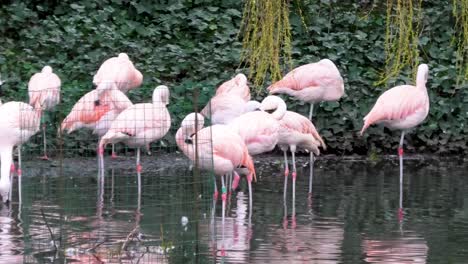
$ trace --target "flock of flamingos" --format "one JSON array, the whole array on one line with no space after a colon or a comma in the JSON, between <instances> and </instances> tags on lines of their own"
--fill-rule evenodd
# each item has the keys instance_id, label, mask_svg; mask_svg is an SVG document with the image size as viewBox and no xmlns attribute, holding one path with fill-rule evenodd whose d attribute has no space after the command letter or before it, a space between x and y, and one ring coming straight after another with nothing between
<instances>
[{"instance_id":1,"label":"flock of flamingos","mask_svg":"<svg viewBox=\"0 0 468 264\"><path fill-rule=\"evenodd\" d=\"M214 96L201 113L190 113L183 120L176 134L177 145L189 159L196 163L201 169L214 170L214 174L221 178L223 210L224 217L227 188L236 189L241 175L246 175L249 189L250 207L252 211L252 197L251 182L256 177L252 155L272 151L277 144L284 153L284 194L286 194L289 171L287 151L292 153L293 204L295 201L296 170L295 152L299 150L310 152L311 166L313 171L314 154L320 155L319 147L326 150L326 145L312 123L313 104L323 101L337 101L344 95L344 82L338 69L332 61L325 59L298 67L267 88L270 94L262 102L252 101L246 76L239 74L219 86ZM104 168L103 154L105 145L120 142L137 148L136 169L141 173L140 149L161 138L167 133L171 125L171 117L166 107L170 99L169 87L161 85L154 89L152 103L133 104L124 93L141 85L144 78L124 52L103 62L93 79L93 84L97 87L79 99L61 125L60 130L70 132L82 128L90 128L99 136L98 151L100 171ZM18 170L14 165L12 155L13 147L21 145L40 130L41 116L44 111L52 108L59 103L61 82L50 66L45 66L41 72L33 75L28 84L29 104L22 102L8 102L0 106L0 144L1 166L0 194L5 202L11 200L13 174L21 175L21 149L18 147ZM429 112L429 97L425 86L428 78L428 66L422 63L418 68L416 85L402 85L389 89L380 96L371 111L365 116L361 135L371 124L380 123L390 128L402 130L398 152L400 159L400 180L402 180L402 162L404 133L422 122ZM288 110L285 102L275 94L287 94L311 105L309 118ZM204 127L204 117L210 118L212 126ZM44 128L44 158L47 159L45 136ZM215 181L214 198L219 197ZM311 193L312 173L309 180L309 191Z\"/></svg>"}]
</instances>

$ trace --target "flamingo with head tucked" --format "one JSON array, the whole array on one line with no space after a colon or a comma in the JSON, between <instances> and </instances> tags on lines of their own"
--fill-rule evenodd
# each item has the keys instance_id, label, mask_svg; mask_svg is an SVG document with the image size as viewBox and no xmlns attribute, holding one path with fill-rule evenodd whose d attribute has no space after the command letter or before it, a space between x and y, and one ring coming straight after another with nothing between
<instances>
[{"instance_id":1,"label":"flamingo with head tucked","mask_svg":"<svg viewBox=\"0 0 468 264\"><path fill-rule=\"evenodd\" d=\"M153 103L146 103L134 104L123 111L114 119L110 128L102 138L99 143L100 154L102 155L104 146L109 143L123 142L132 147L137 147L137 159L136 164L137 168L137 172L141 172L140 155L140 148L148 145L152 142L160 139L166 135L171 125L171 117L166 107L169 102L170 93L167 86L159 85L153 92Z\"/></svg>"},{"instance_id":2,"label":"flamingo with head tucked","mask_svg":"<svg viewBox=\"0 0 468 264\"><path fill-rule=\"evenodd\" d=\"M55 74L50 66L45 66L40 73L35 73L30 79L28 84L29 102L30 105L37 109L50 110L58 104L60 100L60 93L61 81L59 77ZM46 123L43 123L42 130L43 128L43 134L44 154L40 159L48 160L47 152L46 150L47 146L46 137Z\"/></svg>"},{"instance_id":3,"label":"flamingo with head tucked","mask_svg":"<svg viewBox=\"0 0 468 264\"><path fill-rule=\"evenodd\" d=\"M233 78L223 83L218 87L216 91L216 95L227 94L236 95L242 98L246 102L250 100L251 98L250 91L247 78L244 74L240 73L241 74L238 74Z\"/></svg>"},{"instance_id":4,"label":"flamingo with head tucked","mask_svg":"<svg viewBox=\"0 0 468 264\"><path fill-rule=\"evenodd\" d=\"M429 98L426 87L426 83L428 79L429 69L427 64L421 64L418 68L416 80L416 86L410 85L402 85L394 87L384 92L377 100L371 111L364 117L364 123L361 134L372 124L380 123L389 128L402 130L398 151L400 166L400 188L402 188L403 174L403 147L405 131L415 127L424 121L428 114L430 105ZM399 214L402 215L402 201L400 198L400 203Z\"/></svg>"},{"instance_id":5,"label":"flamingo with head tucked","mask_svg":"<svg viewBox=\"0 0 468 264\"><path fill-rule=\"evenodd\" d=\"M286 105L284 101L279 96L267 96L262 102L260 108L263 111L271 112L273 116L279 114L283 115L280 121L280 129L278 135L278 145L284 153L285 165L285 174L284 195L286 195L287 185L287 181L289 173L287 157L287 153L288 147L292 154L293 166L292 178L293 182L293 205L295 202L295 193L296 173L295 152L300 149L319 155L320 153L318 147L326 148L325 143L318 133L311 121L305 117L292 111L285 111Z\"/></svg>"},{"instance_id":6,"label":"flamingo with head tucked","mask_svg":"<svg viewBox=\"0 0 468 264\"><path fill-rule=\"evenodd\" d=\"M14 171L13 166L12 154L14 146L18 146L18 159L19 163L18 170L19 183L21 183L21 177L22 173L21 166L21 145L29 140L29 138L39 131L40 120L42 110L33 108L31 105L21 102L8 102L0 106L0 145L1 167L0 190L0 194L4 202L10 201L12 192L10 173Z\"/></svg>"}]
</instances>

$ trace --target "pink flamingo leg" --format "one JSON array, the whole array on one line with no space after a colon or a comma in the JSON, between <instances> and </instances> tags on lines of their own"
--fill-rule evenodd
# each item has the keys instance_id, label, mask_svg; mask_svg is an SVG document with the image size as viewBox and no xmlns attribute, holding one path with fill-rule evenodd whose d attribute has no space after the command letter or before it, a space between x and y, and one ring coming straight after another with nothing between
<instances>
[{"instance_id":1,"label":"pink flamingo leg","mask_svg":"<svg viewBox=\"0 0 468 264\"><path fill-rule=\"evenodd\" d=\"M98 147L98 157L99 167L101 175L104 175L104 157L103 159L104 148L102 147Z\"/></svg>"},{"instance_id":2,"label":"pink flamingo leg","mask_svg":"<svg viewBox=\"0 0 468 264\"><path fill-rule=\"evenodd\" d=\"M240 177L234 170L234 176L232 185L232 189L233 191L237 189L240 179Z\"/></svg>"},{"instance_id":3,"label":"pink flamingo leg","mask_svg":"<svg viewBox=\"0 0 468 264\"><path fill-rule=\"evenodd\" d=\"M295 147L294 150L292 148L292 154L293 166L292 179L293 183L292 187L293 197L293 210L295 207L295 194L296 178L297 174L296 170L295 155Z\"/></svg>"},{"instance_id":4,"label":"pink flamingo leg","mask_svg":"<svg viewBox=\"0 0 468 264\"><path fill-rule=\"evenodd\" d=\"M221 176L222 184L222 242L221 255L224 256L225 256L224 242L225 230L225 219L226 201L227 196L226 192L227 192L224 179L224 175Z\"/></svg>"},{"instance_id":5,"label":"pink flamingo leg","mask_svg":"<svg viewBox=\"0 0 468 264\"><path fill-rule=\"evenodd\" d=\"M49 160L49 158L47 154L47 150L46 133L46 125L45 122L42 126L43 130L43 142L44 155L39 159L45 160Z\"/></svg>"},{"instance_id":6,"label":"pink flamingo leg","mask_svg":"<svg viewBox=\"0 0 468 264\"><path fill-rule=\"evenodd\" d=\"M141 173L142 169L142 167L140 163L140 148L137 148L137 156L136 165L136 169L138 173Z\"/></svg>"},{"instance_id":7,"label":"pink flamingo leg","mask_svg":"<svg viewBox=\"0 0 468 264\"><path fill-rule=\"evenodd\" d=\"M112 144L112 147L111 158L114 159L118 158L118 156L115 151L115 144Z\"/></svg>"},{"instance_id":8,"label":"pink flamingo leg","mask_svg":"<svg viewBox=\"0 0 468 264\"><path fill-rule=\"evenodd\" d=\"M313 152L310 152L310 167L309 184L309 195L312 194L313 177L314 171L314 164L315 160Z\"/></svg>"},{"instance_id":9,"label":"pink flamingo leg","mask_svg":"<svg viewBox=\"0 0 468 264\"><path fill-rule=\"evenodd\" d=\"M313 113L313 107L314 109L313 103L310 103L309 119L311 121L312 121Z\"/></svg>"},{"instance_id":10,"label":"pink flamingo leg","mask_svg":"<svg viewBox=\"0 0 468 264\"><path fill-rule=\"evenodd\" d=\"M404 131L402 131L400 142L398 150L399 159L400 167L400 182L399 180L400 186L399 206L398 215L399 222L403 220L403 208L402 204L403 198L403 156L404 152L403 148L404 140Z\"/></svg>"},{"instance_id":11,"label":"pink flamingo leg","mask_svg":"<svg viewBox=\"0 0 468 264\"><path fill-rule=\"evenodd\" d=\"M250 172L247 176L248 185L249 193L249 220L252 214L252 206L253 202L252 189L252 175Z\"/></svg>"},{"instance_id":12,"label":"pink flamingo leg","mask_svg":"<svg viewBox=\"0 0 468 264\"><path fill-rule=\"evenodd\" d=\"M286 200L287 190L287 185L289 172L288 165L287 157L287 153L286 151L282 151L284 152L285 163L283 164L285 164L284 185L284 200Z\"/></svg>"}]
</instances>

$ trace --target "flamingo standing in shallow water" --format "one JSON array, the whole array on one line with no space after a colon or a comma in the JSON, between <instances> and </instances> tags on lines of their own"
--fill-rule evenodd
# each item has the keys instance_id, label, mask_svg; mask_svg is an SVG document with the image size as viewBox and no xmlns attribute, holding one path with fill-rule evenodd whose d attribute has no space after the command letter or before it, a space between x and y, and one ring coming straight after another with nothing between
<instances>
[{"instance_id":1,"label":"flamingo standing in shallow water","mask_svg":"<svg viewBox=\"0 0 468 264\"><path fill-rule=\"evenodd\" d=\"M112 143L123 142L128 145L133 147L137 147L137 159L136 164L138 173L141 172L140 155L140 147L147 146L153 141L161 139L169 130L171 123L171 117L166 107L169 102L170 93L167 86L162 85L155 88L153 94L152 103L140 103L129 107L120 113L114 120L110 128L107 132L101 139L99 143L99 152L102 156L104 146L108 143Z\"/></svg>"},{"instance_id":2,"label":"flamingo standing in shallow water","mask_svg":"<svg viewBox=\"0 0 468 264\"><path fill-rule=\"evenodd\" d=\"M0 145L1 167L0 190L0 194L4 202L11 200L11 190L12 192L10 174L14 169L12 157L13 147L18 145L18 169L17 173L19 178L19 185L21 182L21 177L22 173L21 166L21 144L27 142L31 136L37 133L39 129L41 114L42 110L33 108L31 105L21 102L9 102L0 106ZM21 192L21 185L20 184L19 191Z\"/></svg>"},{"instance_id":3,"label":"flamingo standing in shallow water","mask_svg":"<svg viewBox=\"0 0 468 264\"><path fill-rule=\"evenodd\" d=\"M267 96L262 102L260 108L263 111L272 112L272 115L276 115L285 111L280 121L280 128L278 136L278 145L284 153L285 165L285 172L284 195L286 197L287 185L287 181L289 173L287 155L288 147L292 154L293 166L292 178L293 184L293 204L295 204L295 194L296 172L295 153L297 149L305 150L311 153L320 154L318 147L326 148L325 143L318 133L311 121L305 117L292 111L286 111L286 104L279 96Z\"/></svg>"},{"instance_id":4,"label":"flamingo standing in shallow water","mask_svg":"<svg viewBox=\"0 0 468 264\"><path fill-rule=\"evenodd\" d=\"M98 100L98 90L93 90L81 97L61 124L61 131L65 130L69 133L81 128L87 128L94 129L94 133L101 137L105 134L111 125L112 121L120 112L133 105L124 93L116 89L106 89L101 96L101 100ZM98 149L98 158L101 158L99 151L102 149ZM100 85L114 85L112 84L106 83Z\"/></svg>"},{"instance_id":5,"label":"flamingo standing in shallow water","mask_svg":"<svg viewBox=\"0 0 468 264\"><path fill-rule=\"evenodd\" d=\"M335 101L340 99L344 93L344 82L336 65L330 59L323 59L318 62L304 65L297 67L287 74L279 81L274 83L268 87L270 94L279 94L283 93L294 97L303 102L310 103L309 119L312 121L313 111L313 104L325 101ZM312 194L312 186L314 157L312 151L310 154L310 165L309 194Z\"/></svg>"},{"instance_id":6,"label":"flamingo standing in shallow water","mask_svg":"<svg viewBox=\"0 0 468 264\"><path fill-rule=\"evenodd\" d=\"M401 192L403 177L403 147L405 131L410 129L418 125L424 121L428 114L429 110L429 99L426 87L426 83L428 79L429 69L427 64L419 64L416 80L416 86L410 85L402 85L391 88L382 94L377 100L373 108L364 118L364 124L361 132L361 136L369 126L376 123L381 123L385 126L391 129L397 129L402 130L398 151L400 166L400 192ZM402 200L400 196L399 218L402 218Z\"/></svg>"},{"instance_id":7,"label":"flamingo standing in shallow water","mask_svg":"<svg viewBox=\"0 0 468 264\"><path fill-rule=\"evenodd\" d=\"M195 162L196 157L195 148L196 143L198 147L198 164L201 169L213 170L216 175L221 177L222 186L223 218L224 219L225 206L227 195L224 176L230 173L237 174L236 168L243 166L249 171L247 177L249 191L250 213L252 209L252 188L251 186L252 178L255 178L255 170L253 161L244 142L240 136L232 131L228 126L222 125L215 125L203 128L204 122L203 116L199 114L191 113L184 118L176 134L176 141L178 146L191 161ZM217 198L218 194L215 179L215 190L214 197Z\"/></svg>"},{"instance_id":8,"label":"flamingo standing in shallow water","mask_svg":"<svg viewBox=\"0 0 468 264\"><path fill-rule=\"evenodd\" d=\"M59 77L55 74L50 66L45 66L40 73L37 73L32 76L28 84L29 102L35 109L50 110L58 104L60 100L60 91L61 81ZM43 123L42 130L43 128L43 134L44 154L41 159L45 160L49 159L47 155L46 128L46 123Z\"/></svg>"}]
</instances>

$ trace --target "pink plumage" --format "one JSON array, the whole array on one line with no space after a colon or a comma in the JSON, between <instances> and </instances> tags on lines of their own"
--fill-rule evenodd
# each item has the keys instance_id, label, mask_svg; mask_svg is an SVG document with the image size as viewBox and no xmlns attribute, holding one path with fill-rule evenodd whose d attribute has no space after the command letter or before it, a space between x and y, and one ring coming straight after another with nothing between
<instances>
[{"instance_id":1,"label":"pink plumage","mask_svg":"<svg viewBox=\"0 0 468 264\"><path fill-rule=\"evenodd\" d=\"M364 118L364 124L361 132L361 136L369 126L376 123L381 123L392 129L409 129L418 125L427 117L429 110L429 99L425 85L428 77L428 66L425 64L419 65L417 77L416 86L408 85L397 86L386 91L378 98L373 108Z\"/></svg>"},{"instance_id":2,"label":"pink plumage","mask_svg":"<svg viewBox=\"0 0 468 264\"><path fill-rule=\"evenodd\" d=\"M225 82L219 86L216 92L216 95L227 94L236 95L240 97L245 101L249 101L251 97L249 88L247 78L244 74L240 73L241 74L237 74L234 78Z\"/></svg>"},{"instance_id":3,"label":"pink plumage","mask_svg":"<svg viewBox=\"0 0 468 264\"><path fill-rule=\"evenodd\" d=\"M125 93L132 89L139 87L142 83L143 79L143 76L140 71L137 70L132 62L126 53L120 53L117 57L113 57L108 59L102 64L93 78L93 83L98 87L103 83L114 83L119 90Z\"/></svg>"},{"instance_id":4,"label":"pink plumage","mask_svg":"<svg viewBox=\"0 0 468 264\"><path fill-rule=\"evenodd\" d=\"M52 72L52 68L49 66L44 66L42 71L33 75L30 79L28 86L29 100L29 104L38 109L41 108L44 110L48 110L52 108L59 103L60 98L60 94L61 80L56 74Z\"/></svg>"},{"instance_id":5,"label":"pink plumage","mask_svg":"<svg viewBox=\"0 0 468 264\"><path fill-rule=\"evenodd\" d=\"M334 63L326 58L316 63L312 63L300 66L294 69L283 77L280 81L274 83L268 87L270 94L277 94L284 93L292 96L302 101L310 103L316 103L322 101L334 101L339 99L344 93L344 84L343 79Z\"/></svg>"}]
</instances>

